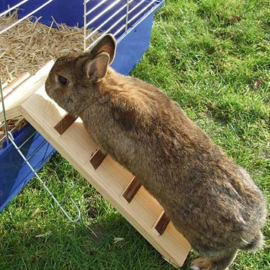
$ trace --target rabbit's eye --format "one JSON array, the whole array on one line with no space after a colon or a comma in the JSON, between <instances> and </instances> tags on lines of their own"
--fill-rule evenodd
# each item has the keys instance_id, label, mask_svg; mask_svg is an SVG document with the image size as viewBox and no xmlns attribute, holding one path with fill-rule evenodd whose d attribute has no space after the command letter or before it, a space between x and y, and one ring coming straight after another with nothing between
<instances>
[{"instance_id":1,"label":"rabbit's eye","mask_svg":"<svg viewBox=\"0 0 270 270\"><path fill-rule=\"evenodd\" d=\"M65 77L58 75L58 81L61 83L59 84L66 85L68 84L68 81Z\"/></svg>"}]
</instances>

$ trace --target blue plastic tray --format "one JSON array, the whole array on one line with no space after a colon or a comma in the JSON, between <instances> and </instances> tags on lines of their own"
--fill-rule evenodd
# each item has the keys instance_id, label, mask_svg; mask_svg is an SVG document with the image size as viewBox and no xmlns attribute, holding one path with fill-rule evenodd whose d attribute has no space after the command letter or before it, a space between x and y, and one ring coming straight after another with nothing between
<instances>
[{"instance_id":1,"label":"blue plastic tray","mask_svg":"<svg viewBox=\"0 0 270 270\"><path fill-rule=\"evenodd\" d=\"M0 150L0 213L3 209L10 201L29 181L34 175L31 170L11 143L6 146ZM35 133L35 129L29 124L19 131L15 139L17 145L19 146L25 142L33 133L35 135L21 147L21 151L27 158L31 157L29 160L30 163L37 171L41 169L44 164L49 160L56 151L39 133ZM38 152L36 152L31 158L32 153L39 147L40 147Z\"/></svg>"},{"instance_id":2,"label":"blue plastic tray","mask_svg":"<svg viewBox=\"0 0 270 270\"><path fill-rule=\"evenodd\" d=\"M83 27L84 23L84 17L83 19L84 9L83 0L54 0L33 15L37 17L43 16L40 21L45 24L50 25L53 17L57 23L64 23L70 26L76 26ZM91 23L90 27L95 28L99 27L104 22L114 14L117 14L101 28L103 31L107 31L116 22L121 18L123 18L111 30L111 32L119 28L120 25L125 25L126 20L125 16L126 12L126 8L121 8L126 4L127 0L108 0L100 5L101 0L90 0L87 4L87 11L94 9L87 17L88 22L98 15L99 15L97 19ZM136 23L141 17L149 11L147 7L151 1L149 0L135 0L129 4L129 12L128 18L132 21L129 27ZM19 17L22 17L36 9L49 0L29 0L20 6L19 11ZM2 0L0 4L0 12L7 9L8 6L12 7L23 0ZM152 4L151 8L161 4L157 1ZM117 37L124 33L124 29L123 31ZM137 16L138 12L141 15ZM102 11L106 10L106 12Z\"/></svg>"}]
</instances>

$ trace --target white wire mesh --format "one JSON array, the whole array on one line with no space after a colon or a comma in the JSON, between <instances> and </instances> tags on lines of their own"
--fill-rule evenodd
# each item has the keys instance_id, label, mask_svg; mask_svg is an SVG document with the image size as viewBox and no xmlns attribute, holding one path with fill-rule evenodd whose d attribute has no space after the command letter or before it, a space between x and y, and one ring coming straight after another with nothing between
<instances>
[{"instance_id":1,"label":"white wire mesh","mask_svg":"<svg viewBox=\"0 0 270 270\"><path fill-rule=\"evenodd\" d=\"M119 0L115 1L107 0L100 1L96 6L87 7L87 3L89 3L92 1L86 0L84 2L84 25L85 29L84 42L84 47L85 51L86 51L102 38L106 33L111 33L118 38L118 42L122 39L140 23L151 13L158 8L163 4L164 0ZM90 38L98 31L103 34L97 39L93 42ZM86 30L88 27L95 28L90 34L86 35ZM96 13L97 10L102 8L102 12ZM97 23L100 19L100 21L97 25Z\"/></svg>"}]
</instances>

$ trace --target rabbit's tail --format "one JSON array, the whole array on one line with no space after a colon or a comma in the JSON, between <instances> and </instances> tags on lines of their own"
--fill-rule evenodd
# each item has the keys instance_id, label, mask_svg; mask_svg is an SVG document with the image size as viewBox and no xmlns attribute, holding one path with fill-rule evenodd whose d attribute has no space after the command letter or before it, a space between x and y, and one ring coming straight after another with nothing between
<instances>
[{"instance_id":1,"label":"rabbit's tail","mask_svg":"<svg viewBox=\"0 0 270 270\"><path fill-rule=\"evenodd\" d=\"M252 251L256 251L262 248L264 244L264 237L261 231L258 232L258 233L251 242L246 244L240 248L241 250Z\"/></svg>"}]
</instances>

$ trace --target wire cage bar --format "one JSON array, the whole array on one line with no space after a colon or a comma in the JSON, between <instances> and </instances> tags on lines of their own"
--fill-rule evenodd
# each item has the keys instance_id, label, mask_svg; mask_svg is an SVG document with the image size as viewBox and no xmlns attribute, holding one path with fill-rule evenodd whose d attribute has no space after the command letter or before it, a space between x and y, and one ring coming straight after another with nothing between
<instances>
[{"instance_id":1,"label":"wire cage bar","mask_svg":"<svg viewBox=\"0 0 270 270\"><path fill-rule=\"evenodd\" d=\"M0 76L0 91L2 104L2 108L4 117L4 121L2 125L0 125L5 127L5 134L7 134L8 130L7 120L6 115L5 107L4 98L2 86L2 80ZM8 136L3 136L4 139L5 137L8 144L9 142Z\"/></svg>"},{"instance_id":2,"label":"wire cage bar","mask_svg":"<svg viewBox=\"0 0 270 270\"><path fill-rule=\"evenodd\" d=\"M0 17L5 15L9 13L13 10L17 8L21 5L29 1L30 0L24 0L22 1L6 10L4 12L0 13Z\"/></svg>"},{"instance_id":3,"label":"wire cage bar","mask_svg":"<svg viewBox=\"0 0 270 270\"><path fill-rule=\"evenodd\" d=\"M87 7L87 3L90 1L84 0L84 24L85 30L84 43L85 45L84 50L87 51L96 43L107 33L112 33L116 37L118 42L119 42L139 24L152 13L163 5L165 1L159 0L126 0L108 1L108 0L99 2L96 6L92 7L93 6ZM103 34L92 43L87 45L87 40L91 38L98 31ZM87 34L86 28L93 27L94 29L91 33ZM103 12L97 12L103 8ZM87 19L89 16L89 20Z\"/></svg>"},{"instance_id":4,"label":"wire cage bar","mask_svg":"<svg viewBox=\"0 0 270 270\"><path fill-rule=\"evenodd\" d=\"M58 201L50 190L45 183L39 176L35 169L32 166L29 161L29 157L28 160L21 151L20 149L21 148L17 146L11 133L9 131L8 133L9 139L15 148L21 156L28 166L32 171L40 182L44 188L49 194L57 205L65 215L71 222L76 222L80 219L81 213L78 207L72 199L71 200L71 201L75 207L78 213L77 217L74 219L72 219L66 211Z\"/></svg>"},{"instance_id":5,"label":"wire cage bar","mask_svg":"<svg viewBox=\"0 0 270 270\"><path fill-rule=\"evenodd\" d=\"M0 80L0 93L2 104L4 118L4 122L0 125L5 127L5 133L6 135L0 140L5 140L7 144L12 143L12 144L19 154L23 160L27 165L38 180L42 185L43 187L48 193L59 208L64 214L68 219L71 222L76 222L80 220L81 214L80 210L76 203L74 202L72 198L70 198L71 202L75 208L77 212L77 216L73 219L68 213L63 207L61 203L56 198L53 194L53 192L49 189L45 183L38 174L37 170L31 165L30 161L36 154L47 142L44 140L40 142L30 154L29 154L27 158L23 153L21 149L38 133L35 131L24 141L19 145L17 145L13 136L12 131L9 131L8 128L7 120L5 110L4 101L3 88L2 90L1 77ZM67 198L63 198L62 202L63 201L67 200Z\"/></svg>"},{"instance_id":6,"label":"wire cage bar","mask_svg":"<svg viewBox=\"0 0 270 270\"><path fill-rule=\"evenodd\" d=\"M41 9L46 6L54 0L48 0L48 1L31 12L14 23L10 25L2 30L0 30L0 35L5 32L7 31L24 20L28 18ZM15 8L13 7L11 8L10 8L6 11L1 14L0 13L0 17L10 12ZM26 0L28 1L23 1L20 3L15 6L19 6L25 3L30 0Z\"/></svg>"}]
</instances>

